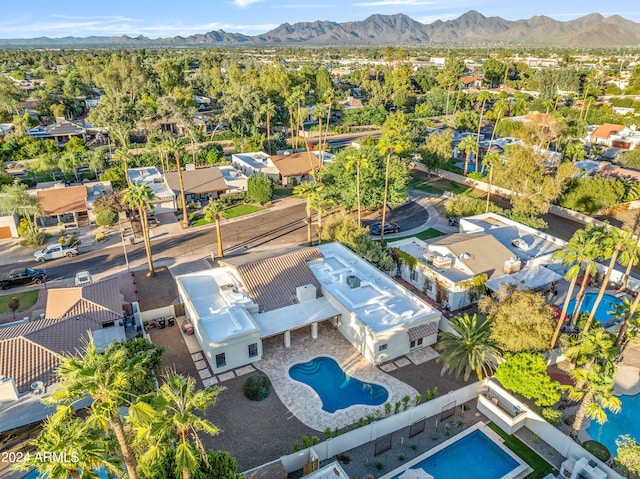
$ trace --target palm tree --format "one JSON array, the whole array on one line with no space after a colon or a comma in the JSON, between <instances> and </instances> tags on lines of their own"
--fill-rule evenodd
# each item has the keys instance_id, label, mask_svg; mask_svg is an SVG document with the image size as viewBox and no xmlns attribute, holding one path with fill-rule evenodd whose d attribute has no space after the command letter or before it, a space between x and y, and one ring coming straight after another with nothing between
<instances>
[{"instance_id":1,"label":"palm tree","mask_svg":"<svg viewBox=\"0 0 640 479\"><path fill-rule=\"evenodd\" d=\"M325 190L323 185L319 185L317 191L312 194L309 199L310 207L316 210L317 222L317 228L316 233L318 240L318 244L321 244L322 238L322 217L327 212L326 208L333 206L334 203Z\"/></svg>"},{"instance_id":2,"label":"palm tree","mask_svg":"<svg viewBox=\"0 0 640 479\"><path fill-rule=\"evenodd\" d=\"M352 154L347 157L346 168L349 172L354 166L356 169L356 190L357 202L358 226L361 226L361 193L360 189L361 177L361 170L367 170L370 165L369 159L363 153L361 150L354 150L353 154Z\"/></svg>"},{"instance_id":3,"label":"palm tree","mask_svg":"<svg viewBox=\"0 0 640 479\"><path fill-rule=\"evenodd\" d=\"M640 302L640 294L636 293L633 303L625 297L622 304L616 304L610 313L618 317L622 317L623 319L620 325L615 342L615 347L620 348L622 351L628 342L627 333L630 324L638 324L638 313L637 309Z\"/></svg>"},{"instance_id":4,"label":"palm tree","mask_svg":"<svg viewBox=\"0 0 640 479\"><path fill-rule=\"evenodd\" d=\"M595 365L590 369L586 371L583 367L569 372L576 383L583 384L582 388L573 387L569 391L569 396L571 400L581 401L572 428L570 435L575 441L581 429L585 418L596 420L600 425L607 421L606 409L617 414L621 409L621 402L613 393L614 380L613 379L613 372L606 369L599 365Z\"/></svg>"},{"instance_id":5,"label":"palm tree","mask_svg":"<svg viewBox=\"0 0 640 479\"><path fill-rule=\"evenodd\" d=\"M481 129L485 105L486 101L492 99L492 95L486 91L481 91L478 95L476 99L477 100L481 101L478 130L477 131L477 142L479 147ZM476 172L477 170L478 164L477 156L476 159Z\"/></svg>"},{"instance_id":6,"label":"palm tree","mask_svg":"<svg viewBox=\"0 0 640 479\"><path fill-rule=\"evenodd\" d=\"M167 153L172 153L176 161L178 175L180 188L181 200L183 212L183 227L186 228L189 226L188 214L187 209L185 192L182 172L180 158L181 154L184 150L184 145L182 139L173 138L169 138L165 144L167 148Z\"/></svg>"},{"instance_id":7,"label":"palm tree","mask_svg":"<svg viewBox=\"0 0 640 479\"><path fill-rule=\"evenodd\" d=\"M272 117L276 114L276 106L270 98L265 101L261 106L261 113L265 115L266 119L267 137L269 148L271 154L271 121Z\"/></svg>"},{"instance_id":8,"label":"palm tree","mask_svg":"<svg viewBox=\"0 0 640 479\"><path fill-rule=\"evenodd\" d=\"M217 244L217 254L219 258L223 257L223 246L221 234L220 223L221 212L226 208L225 204L218 200L216 201L212 201L203 208L203 212L207 221L214 220L216 224Z\"/></svg>"},{"instance_id":9,"label":"palm tree","mask_svg":"<svg viewBox=\"0 0 640 479\"><path fill-rule=\"evenodd\" d=\"M584 327L584 331L588 331L595 317L596 311L604 295L608 285L609 280L614 269L618 256L622 250L626 249L630 243L634 242L637 246L637 240L630 231L623 231L616 228L611 228L608 232L607 236L603 236L600 245L602 251L610 252L610 260L607 268L606 273L595 301L590 312L589 317ZM607 253L604 257L609 257Z\"/></svg>"},{"instance_id":10,"label":"palm tree","mask_svg":"<svg viewBox=\"0 0 640 479\"><path fill-rule=\"evenodd\" d=\"M122 195L121 203L131 209L137 209L140 218L143 237L147 258L149 269L148 277L155 277L148 224L147 210L153 208L152 201L157 198L153 193L150 187L143 183L134 183L125 189Z\"/></svg>"},{"instance_id":11,"label":"palm tree","mask_svg":"<svg viewBox=\"0 0 640 479\"><path fill-rule=\"evenodd\" d=\"M133 158L127 147L123 146L122 148L117 149L113 155L118 160L122 161L125 175L127 183L127 185L131 185L130 179L128 175L128 166L130 162Z\"/></svg>"},{"instance_id":12,"label":"palm tree","mask_svg":"<svg viewBox=\"0 0 640 479\"><path fill-rule=\"evenodd\" d=\"M619 357L619 350L614 345L614 337L602 328L599 328L585 332L581 332L579 336L573 340L571 345L567 348L565 353L568 359L572 360L576 364L584 369L588 372L594 364L607 365L611 365Z\"/></svg>"},{"instance_id":13,"label":"palm tree","mask_svg":"<svg viewBox=\"0 0 640 479\"><path fill-rule=\"evenodd\" d=\"M596 245L595 238L587 234L583 228L575 232L563 250L560 250L553 254L553 259L560 262L563 266L568 268L565 273L564 278L570 281L569 286L562 310L559 318L550 344L549 355L550 355L557 341L563 324L566 318L569 304L575 287L583 265Z\"/></svg>"},{"instance_id":14,"label":"palm tree","mask_svg":"<svg viewBox=\"0 0 640 479\"><path fill-rule=\"evenodd\" d=\"M496 116L496 117L489 144L489 148L490 148L494 140L497 128L500 121L505 112L509 110L509 103L504 98L500 98L493 104L493 110Z\"/></svg>"},{"instance_id":15,"label":"palm tree","mask_svg":"<svg viewBox=\"0 0 640 479\"><path fill-rule=\"evenodd\" d=\"M323 150L322 127L322 123L323 119L327 114L328 109L327 109L326 105L321 103L317 103L314 107L313 112L314 117L318 119L319 125L319 139L318 148L322 156L323 154Z\"/></svg>"},{"instance_id":16,"label":"palm tree","mask_svg":"<svg viewBox=\"0 0 640 479\"><path fill-rule=\"evenodd\" d=\"M477 159L478 149L478 144L476 140L471 136L466 136L459 142L458 149L466 153L465 154L464 175L466 176L468 172L468 167L470 159L471 153L475 154ZM476 172L477 170L477 160L476 162Z\"/></svg>"},{"instance_id":17,"label":"palm tree","mask_svg":"<svg viewBox=\"0 0 640 479\"><path fill-rule=\"evenodd\" d=\"M400 135L393 133L386 133L381 136L377 146L382 154L386 154L385 175L385 181L383 201L382 216L381 221L382 225L380 237L380 244L383 249L384 247L384 227L386 219L386 214L388 195L389 178L391 157L392 153L399 154L403 152L407 147L407 139Z\"/></svg>"},{"instance_id":18,"label":"palm tree","mask_svg":"<svg viewBox=\"0 0 640 479\"><path fill-rule=\"evenodd\" d=\"M194 378L181 376L173 372L166 380L155 395L148 398L156 413L150 419L134 423L138 431L138 436L144 440L146 448L140 459L141 463L154 464L164 455L167 445L175 445L176 475L182 474L183 479L189 479L200 463L200 456L206 457L206 452L199 435L201 431L213 436L220 432L218 428L208 420L201 417L209 407L215 405L218 394L227 388L221 387L209 387L196 391L196 383Z\"/></svg>"},{"instance_id":19,"label":"palm tree","mask_svg":"<svg viewBox=\"0 0 640 479\"><path fill-rule=\"evenodd\" d=\"M565 155L571 156L573 164L579 159L584 158L585 154L585 150L583 144L577 141L573 141L568 144L565 149Z\"/></svg>"},{"instance_id":20,"label":"palm tree","mask_svg":"<svg viewBox=\"0 0 640 479\"><path fill-rule=\"evenodd\" d=\"M500 155L496 152L489 152L484 156L483 161L483 168L489 166L489 180L486 199L485 212L489 212L491 194L492 190L493 167L495 162L500 160Z\"/></svg>"},{"instance_id":21,"label":"palm tree","mask_svg":"<svg viewBox=\"0 0 640 479\"><path fill-rule=\"evenodd\" d=\"M131 383L145 374L144 367L138 358L132 360L128 359L125 348L108 348L104 354L99 353L92 338L85 348L83 355L63 357L57 371L60 387L44 400L45 403L72 405L89 397L91 401L89 408L90 414L85 423L88 428L101 428L105 430L111 430L114 434L121 452L130 479L138 479L137 462L135 453L130 443L118 408L129 405L129 413L137 417L144 417L150 413L147 406L131 400Z\"/></svg>"},{"instance_id":22,"label":"palm tree","mask_svg":"<svg viewBox=\"0 0 640 479\"><path fill-rule=\"evenodd\" d=\"M454 317L451 321L451 326L455 332L442 332L440 341L434 346L442 354L436 361L444 363L442 374L448 371L454 372L457 378L463 373L464 381L468 380L472 372L475 372L479 380L491 375L501 360L501 355L496 342L491 337L490 322L485 318L480 317L476 314L470 316L466 313L461 316Z\"/></svg>"},{"instance_id":23,"label":"palm tree","mask_svg":"<svg viewBox=\"0 0 640 479\"><path fill-rule=\"evenodd\" d=\"M638 241L633 241L633 238L630 238L623 250L620 253L617 262L626 268L620 284L620 290L624 290L628 287L628 282L633 266L637 265L640 260L640 247Z\"/></svg>"},{"instance_id":24,"label":"palm tree","mask_svg":"<svg viewBox=\"0 0 640 479\"><path fill-rule=\"evenodd\" d=\"M122 474L122 465L114 455L115 451L112 438L106 437L102 430L89 427L86 422L76 416L72 407L68 406L58 406L56 413L45 420L42 425L42 430L36 438L30 444L35 447L40 454L59 453L62 460L43 460L35 454L26 455L24 459L14 466L19 470L28 470L35 467L40 476L49 479L79 479L86 474L90 476L98 468L106 470L116 476Z\"/></svg>"},{"instance_id":25,"label":"palm tree","mask_svg":"<svg viewBox=\"0 0 640 479\"><path fill-rule=\"evenodd\" d=\"M293 189L295 195L301 197L306 198L307 202L306 207L306 214L307 212L306 220L307 226L308 246L312 246L313 243L312 238L312 230L311 226L312 222L312 196L318 192L322 187L319 183L313 182L304 182Z\"/></svg>"}]
</instances>

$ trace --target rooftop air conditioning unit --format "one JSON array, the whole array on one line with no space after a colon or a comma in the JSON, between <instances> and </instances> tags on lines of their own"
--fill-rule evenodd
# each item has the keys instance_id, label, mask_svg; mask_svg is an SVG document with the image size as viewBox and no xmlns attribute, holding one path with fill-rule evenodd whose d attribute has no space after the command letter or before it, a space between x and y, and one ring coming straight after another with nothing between
<instances>
[{"instance_id":1,"label":"rooftop air conditioning unit","mask_svg":"<svg viewBox=\"0 0 640 479\"><path fill-rule=\"evenodd\" d=\"M298 303L302 303L315 300L316 298L316 287L310 283L306 285L300 286L296 288L296 296Z\"/></svg>"},{"instance_id":2,"label":"rooftop air conditioning unit","mask_svg":"<svg viewBox=\"0 0 640 479\"><path fill-rule=\"evenodd\" d=\"M424 258L428 264L432 264L434 259L435 259L436 255L432 253L428 253L423 255Z\"/></svg>"},{"instance_id":3,"label":"rooftop air conditioning unit","mask_svg":"<svg viewBox=\"0 0 640 479\"><path fill-rule=\"evenodd\" d=\"M361 282L360 278L354 275L351 275L347 276L346 281L350 288L353 289L360 287L361 283Z\"/></svg>"},{"instance_id":4,"label":"rooftop air conditioning unit","mask_svg":"<svg viewBox=\"0 0 640 479\"><path fill-rule=\"evenodd\" d=\"M220 286L220 290L223 291L232 291L235 289L235 285L232 283L227 283L229 284L224 284Z\"/></svg>"},{"instance_id":5,"label":"rooftop air conditioning unit","mask_svg":"<svg viewBox=\"0 0 640 479\"><path fill-rule=\"evenodd\" d=\"M433 259L432 263L434 267L439 268L447 268L452 266L452 261L450 257L446 256L435 256Z\"/></svg>"},{"instance_id":6,"label":"rooftop air conditioning unit","mask_svg":"<svg viewBox=\"0 0 640 479\"><path fill-rule=\"evenodd\" d=\"M521 263L520 259L516 256L515 256L505 261L503 270L505 274L512 274L517 272L520 271L521 267Z\"/></svg>"}]
</instances>

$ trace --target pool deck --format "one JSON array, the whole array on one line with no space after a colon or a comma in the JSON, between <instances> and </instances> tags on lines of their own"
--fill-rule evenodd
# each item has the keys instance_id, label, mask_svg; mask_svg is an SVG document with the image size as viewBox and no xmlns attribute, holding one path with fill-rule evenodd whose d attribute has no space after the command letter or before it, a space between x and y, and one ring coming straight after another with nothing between
<instances>
[{"instance_id":1,"label":"pool deck","mask_svg":"<svg viewBox=\"0 0 640 479\"><path fill-rule=\"evenodd\" d=\"M270 378L274 389L283 404L304 424L318 431L324 431L328 426L332 429L345 427L368 415L384 409L384 405L376 406L356 405L331 413L324 411L319 397L311 387L291 378L288 372L290 367L299 363L304 363L318 356L326 356L335 359L347 374L359 380L384 386L389 393L388 403L396 403L406 396L414 398L417 392L414 388L384 372L370 363L332 326L322 322L318 329L318 337L313 339L306 328L291 332L291 347L283 348L281 335L263 341L263 359L253 364Z\"/></svg>"}]
</instances>

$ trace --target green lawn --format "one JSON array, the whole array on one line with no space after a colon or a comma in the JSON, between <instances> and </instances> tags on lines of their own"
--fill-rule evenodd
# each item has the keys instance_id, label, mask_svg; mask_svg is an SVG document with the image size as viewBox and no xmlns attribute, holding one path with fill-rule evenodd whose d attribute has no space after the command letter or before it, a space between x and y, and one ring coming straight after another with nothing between
<instances>
[{"instance_id":1,"label":"green lawn","mask_svg":"<svg viewBox=\"0 0 640 479\"><path fill-rule=\"evenodd\" d=\"M437 237L443 235L444 233L440 231L433 228L429 228L414 235L409 236L405 236L397 238L389 238L385 241L390 242L402 240L409 238L417 238L423 240L425 240ZM380 240L375 240L378 241Z\"/></svg>"},{"instance_id":2,"label":"green lawn","mask_svg":"<svg viewBox=\"0 0 640 479\"><path fill-rule=\"evenodd\" d=\"M487 424L490 428L504 439L504 445L526 462L534 471L524 479L541 479L551 472L555 477L558 473L558 471L516 436L510 435L503 431L500 427L493 423Z\"/></svg>"},{"instance_id":3,"label":"green lawn","mask_svg":"<svg viewBox=\"0 0 640 479\"><path fill-rule=\"evenodd\" d=\"M0 313L10 313L12 312L8 305L11 301L13 297L17 297L20 301L20 305L16 312L22 312L32 307L37 301L39 294L39 290L33 290L24 292L0 296Z\"/></svg>"},{"instance_id":4,"label":"green lawn","mask_svg":"<svg viewBox=\"0 0 640 479\"><path fill-rule=\"evenodd\" d=\"M263 210L264 208L255 205L247 204L239 204L241 205L234 206L230 208L225 210L221 213L224 218L228 219L237 217Z\"/></svg>"},{"instance_id":5,"label":"green lawn","mask_svg":"<svg viewBox=\"0 0 640 479\"><path fill-rule=\"evenodd\" d=\"M275 188L274 191L274 195L281 197L285 197L292 196L293 194L293 189L285 188Z\"/></svg>"},{"instance_id":6,"label":"green lawn","mask_svg":"<svg viewBox=\"0 0 640 479\"><path fill-rule=\"evenodd\" d=\"M451 192L455 194L463 194L473 196L473 189L445 179L437 178L431 178L427 180L412 177L409 181L408 185L409 189L414 189L434 194L442 194L446 192Z\"/></svg>"}]
</instances>

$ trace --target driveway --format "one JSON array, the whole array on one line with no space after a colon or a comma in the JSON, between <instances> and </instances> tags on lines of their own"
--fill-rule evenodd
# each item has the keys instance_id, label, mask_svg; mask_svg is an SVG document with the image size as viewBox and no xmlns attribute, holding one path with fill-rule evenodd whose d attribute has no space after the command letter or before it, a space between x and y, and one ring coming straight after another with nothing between
<instances>
[{"instance_id":1,"label":"driveway","mask_svg":"<svg viewBox=\"0 0 640 479\"><path fill-rule=\"evenodd\" d=\"M392 222L397 223L400 229L400 232L409 230L420 227L422 225L428 220L429 214L423 206L413 201L410 201L394 208L387 215L385 219L387 223ZM376 218L362 220L363 226L370 226L381 221L381 215Z\"/></svg>"}]
</instances>

